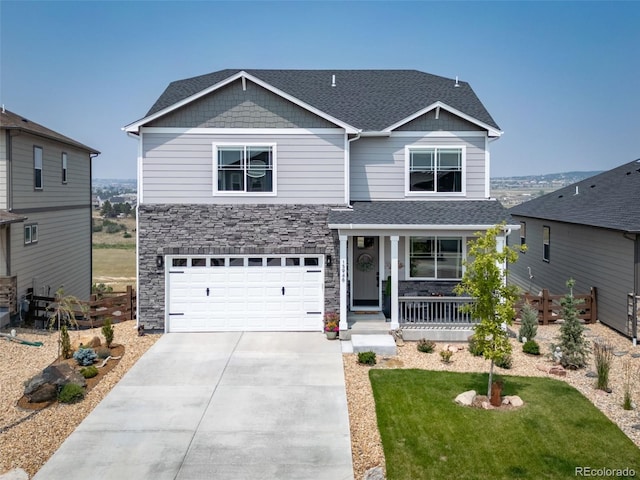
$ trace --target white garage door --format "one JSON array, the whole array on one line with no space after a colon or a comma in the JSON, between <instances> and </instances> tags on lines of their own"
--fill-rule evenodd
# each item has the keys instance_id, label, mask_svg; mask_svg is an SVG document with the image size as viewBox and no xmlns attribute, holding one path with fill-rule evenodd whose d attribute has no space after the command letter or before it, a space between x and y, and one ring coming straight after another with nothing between
<instances>
[{"instance_id":1,"label":"white garage door","mask_svg":"<svg viewBox=\"0 0 640 480\"><path fill-rule=\"evenodd\" d=\"M324 277L322 256L189 256L167 258L167 289L168 293L167 332L258 331L310 331L321 330L324 305Z\"/></svg>"}]
</instances>

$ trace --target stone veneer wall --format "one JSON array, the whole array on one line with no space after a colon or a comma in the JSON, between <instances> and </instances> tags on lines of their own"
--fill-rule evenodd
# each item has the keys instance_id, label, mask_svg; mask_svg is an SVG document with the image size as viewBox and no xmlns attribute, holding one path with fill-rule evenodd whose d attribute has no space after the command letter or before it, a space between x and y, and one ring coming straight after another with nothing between
<instances>
[{"instance_id":1,"label":"stone veneer wall","mask_svg":"<svg viewBox=\"0 0 640 480\"><path fill-rule=\"evenodd\" d=\"M138 319L146 328L164 330L165 286L164 268L156 267L156 255L273 254L320 254L332 256L332 267L325 266L325 311L339 311L339 279L338 274L339 240L336 232L328 229L327 218L331 206L323 205L185 205L141 205L138 212L139 258L139 304Z\"/></svg>"}]
</instances>

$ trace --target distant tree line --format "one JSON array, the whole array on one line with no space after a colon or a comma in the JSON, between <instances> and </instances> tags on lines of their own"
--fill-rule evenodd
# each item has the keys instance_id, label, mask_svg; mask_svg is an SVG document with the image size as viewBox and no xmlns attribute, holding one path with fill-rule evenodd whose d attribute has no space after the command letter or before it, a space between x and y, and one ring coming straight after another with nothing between
<instances>
[{"instance_id":1,"label":"distant tree line","mask_svg":"<svg viewBox=\"0 0 640 480\"><path fill-rule=\"evenodd\" d=\"M117 203L113 204L108 200L106 200L103 205L101 209L101 215L105 218L115 218L122 214L125 216L131 216L135 218L135 211L132 207L130 203Z\"/></svg>"}]
</instances>

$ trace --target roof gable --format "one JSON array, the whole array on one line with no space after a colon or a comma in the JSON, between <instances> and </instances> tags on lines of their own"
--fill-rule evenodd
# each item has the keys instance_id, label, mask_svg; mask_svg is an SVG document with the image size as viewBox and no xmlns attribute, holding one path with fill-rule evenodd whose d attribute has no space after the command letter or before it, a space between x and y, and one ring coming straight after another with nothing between
<instances>
[{"instance_id":1,"label":"roof gable","mask_svg":"<svg viewBox=\"0 0 640 480\"><path fill-rule=\"evenodd\" d=\"M223 70L205 75L172 82L158 99L144 118L124 128L129 131L134 131L145 123L213 91L229 82L245 77L301 106L353 132L362 131L382 132L396 125L401 125L433 108L442 107L497 134L501 133L498 126L470 87L468 83L413 70Z\"/></svg>"},{"instance_id":2,"label":"roof gable","mask_svg":"<svg viewBox=\"0 0 640 480\"><path fill-rule=\"evenodd\" d=\"M639 159L610 170L511 208L510 213L517 216L529 217L591 226L629 232L640 233L640 159Z\"/></svg>"}]
</instances>

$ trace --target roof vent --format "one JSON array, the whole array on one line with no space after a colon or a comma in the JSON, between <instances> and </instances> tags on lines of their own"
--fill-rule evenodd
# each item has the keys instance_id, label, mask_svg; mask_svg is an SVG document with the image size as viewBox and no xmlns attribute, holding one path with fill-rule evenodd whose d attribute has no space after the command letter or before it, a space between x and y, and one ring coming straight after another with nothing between
<instances>
[{"instance_id":1,"label":"roof vent","mask_svg":"<svg viewBox=\"0 0 640 480\"><path fill-rule=\"evenodd\" d=\"M594 184L590 185L590 188L595 188L596 186L597 185Z\"/></svg>"},{"instance_id":2,"label":"roof vent","mask_svg":"<svg viewBox=\"0 0 640 480\"><path fill-rule=\"evenodd\" d=\"M460 86L459 83L458 77L457 75L455 79L455 83L454 87L458 87Z\"/></svg>"},{"instance_id":3,"label":"roof vent","mask_svg":"<svg viewBox=\"0 0 640 480\"><path fill-rule=\"evenodd\" d=\"M331 87L335 87L336 85L336 78L335 74L333 75L332 76L332 80Z\"/></svg>"},{"instance_id":4,"label":"roof vent","mask_svg":"<svg viewBox=\"0 0 640 480\"><path fill-rule=\"evenodd\" d=\"M2 112L3 114L7 111L5 111L5 106L6 105L2 104Z\"/></svg>"},{"instance_id":5,"label":"roof vent","mask_svg":"<svg viewBox=\"0 0 640 480\"><path fill-rule=\"evenodd\" d=\"M579 187L577 184L575 187L575 194L573 195L579 195Z\"/></svg>"},{"instance_id":6,"label":"roof vent","mask_svg":"<svg viewBox=\"0 0 640 480\"><path fill-rule=\"evenodd\" d=\"M557 197L559 198L563 198L564 194L563 196L562 194Z\"/></svg>"}]
</instances>

